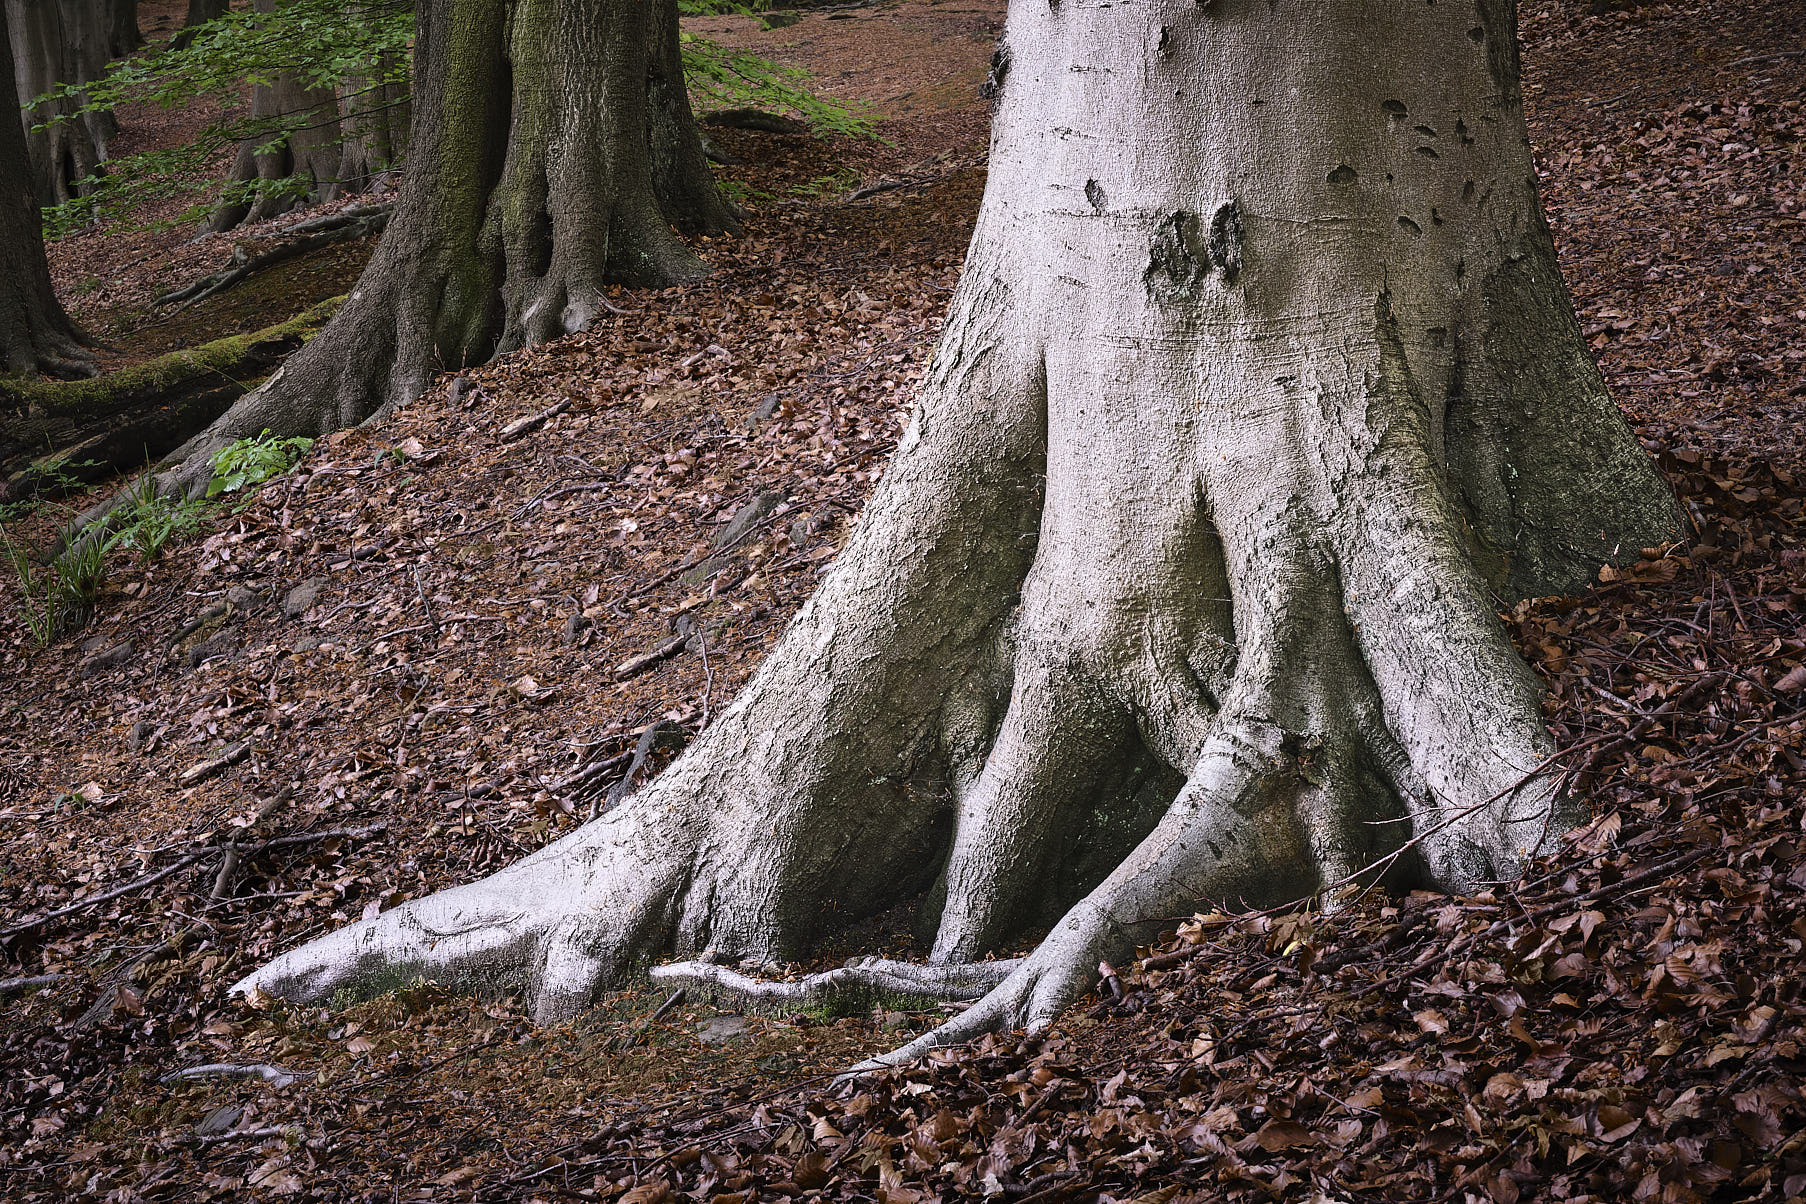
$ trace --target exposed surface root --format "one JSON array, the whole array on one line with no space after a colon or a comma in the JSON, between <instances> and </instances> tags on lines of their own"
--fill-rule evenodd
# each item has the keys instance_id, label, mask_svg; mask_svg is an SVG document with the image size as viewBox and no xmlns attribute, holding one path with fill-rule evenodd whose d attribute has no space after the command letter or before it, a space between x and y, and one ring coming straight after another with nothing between
<instances>
[{"instance_id":1,"label":"exposed surface root","mask_svg":"<svg viewBox=\"0 0 1806 1204\"><path fill-rule=\"evenodd\" d=\"M875 1006L898 1008L931 1006L937 1003L976 1000L986 995L1020 965L1020 959L928 966L874 957L834 970L813 974L792 982L758 980L723 966L703 961L686 961L653 968L649 977L662 987L685 987L691 996L762 1014L785 1015L801 1011L819 1010L838 1015L858 1014Z\"/></svg>"}]
</instances>

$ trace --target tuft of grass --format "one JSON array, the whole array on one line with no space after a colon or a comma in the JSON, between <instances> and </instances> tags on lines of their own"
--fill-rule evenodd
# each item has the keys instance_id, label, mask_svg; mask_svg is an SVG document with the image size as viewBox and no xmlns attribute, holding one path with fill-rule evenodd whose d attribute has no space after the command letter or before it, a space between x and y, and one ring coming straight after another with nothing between
<instances>
[{"instance_id":1,"label":"tuft of grass","mask_svg":"<svg viewBox=\"0 0 1806 1204\"><path fill-rule=\"evenodd\" d=\"M91 616L105 577L107 546L99 541L84 541L39 568L31 549L0 531L0 549L20 591L19 614L36 646L44 647L66 632L80 628Z\"/></svg>"},{"instance_id":2,"label":"tuft of grass","mask_svg":"<svg viewBox=\"0 0 1806 1204\"><path fill-rule=\"evenodd\" d=\"M227 444L214 456L214 474L205 499L177 498L158 489L153 471L147 471L123 492L120 504L97 526L72 533L62 553L52 556L25 544L0 528L0 555L19 592L18 613L33 642L41 648L84 625L94 613L114 552L131 552L143 563L154 558L173 542L182 542L198 533L219 494L251 490L292 467L313 443L305 438L274 438L267 429L260 436Z\"/></svg>"}]
</instances>

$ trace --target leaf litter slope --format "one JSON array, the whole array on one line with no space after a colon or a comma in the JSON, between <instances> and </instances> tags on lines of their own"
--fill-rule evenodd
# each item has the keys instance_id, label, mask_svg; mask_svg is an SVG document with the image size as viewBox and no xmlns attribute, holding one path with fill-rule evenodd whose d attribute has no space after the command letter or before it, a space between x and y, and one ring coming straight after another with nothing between
<instances>
[{"instance_id":1,"label":"leaf litter slope","mask_svg":"<svg viewBox=\"0 0 1806 1204\"><path fill-rule=\"evenodd\" d=\"M768 1020L704 1046L696 1008L644 1023L660 999L625 992L576 1025L533 1031L513 1003L448 999L427 987L338 1013L259 1011L221 998L221 988L263 957L373 907L478 875L565 831L620 771L642 727L667 716L692 726L736 689L813 581L884 462L951 285L983 175L972 167L862 203L767 206L746 242L709 248L720 276L694 289L630 298L596 332L496 364L373 429L325 445L187 554L117 576L98 628L35 656L10 632L11 710L0 733L3 928L154 872L202 846L242 845L244 864L216 901L220 849L141 889L9 938L1 976L70 975L3 1002L0 1185L9 1197L234 1198L954 1198L1775 1199L1803 1193L1799 972L1806 908L1802 836L1806 685L1799 421L1801 112L1792 76L1734 59L1803 50L1786 5L1639 8L1602 14L1525 6L1533 115L1567 271L1610 377L1697 525L1691 546L1652 557L1580 598L1524 604L1508 616L1520 646L1550 681L1549 717L1598 819L1560 864L1476 899L1366 899L1342 913L1194 918L1036 1043L1001 1039L842 1090L811 1079L933 1017ZM162 1086L167 1070L208 1062L270 1063L317 1076L288 1086L225 1080ZM708 547L732 513L761 495L786 497L725 556ZM704 635L619 683L617 667L674 643L686 618ZM807 145L782 153L800 183L824 174ZM300 618L281 614L291 588L324 579ZM1600 105L1632 85L1648 90L1648 108ZM505 441L510 426L556 409L538 428Z\"/></svg>"}]
</instances>

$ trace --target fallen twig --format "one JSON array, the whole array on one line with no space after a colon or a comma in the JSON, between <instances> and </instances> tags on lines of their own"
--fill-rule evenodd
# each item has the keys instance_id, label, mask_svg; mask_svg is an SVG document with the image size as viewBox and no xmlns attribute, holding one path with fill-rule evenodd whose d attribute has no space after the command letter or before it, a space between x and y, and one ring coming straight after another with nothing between
<instances>
[{"instance_id":1,"label":"fallen twig","mask_svg":"<svg viewBox=\"0 0 1806 1204\"><path fill-rule=\"evenodd\" d=\"M296 1130L291 1126L271 1126L245 1130L240 1130L218 1134L192 1134L176 1139L187 1143L204 1145L243 1140L258 1140L287 1135Z\"/></svg>"},{"instance_id":2,"label":"fallen twig","mask_svg":"<svg viewBox=\"0 0 1806 1204\"><path fill-rule=\"evenodd\" d=\"M181 773L178 779L179 785L188 786L245 759L251 751L251 742L241 741L230 746L217 757L196 764Z\"/></svg>"},{"instance_id":3,"label":"fallen twig","mask_svg":"<svg viewBox=\"0 0 1806 1204\"><path fill-rule=\"evenodd\" d=\"M260 271L325 246L362 239L379 233L386 227L390 214L386 207L355 214L351 211L290 226L267 237L294 237L294 241L252 256L243 245L234 247L230 267L158 297L152 304L178 306L170 313L179 313L237 285Z\"/></svg>"},{"instance_id":4,"label":"fallen twig","mask_svg":"<svg viewBox=\"0 0 1806 1204\"><path fill-rule=\"evenodd\" d=\"M46 923L149 886L170 876L216 851L217 846L208 846L183 856L170 865L115 888L91 895L41 915L0 930L0 937L8 937L34 929Z\"/></svg>"},{"instance_id":5,"label":"fallen twig","mask_svg":"<svg viewBox=\"0 0 1806 1204\"><path fill-rule=\"evenodd\" d=\"M688 641L689 637L687 634L678 636L648 652L628 660L616 667L614 676L617 681L623 681L631 678L660 663L677 655Z\"/></svg>"},{"instance_id":6,"label":"fallen twig","mask_svg":"<svg viewBox=\"0 0 1806 1204\"><path fill-rule=\"evenodd\" d=\"M73 977L68 974L55 973L49 974L0 980L0 1001L15 995L27 993Z\"/></svg>"},{"instance_id":7,"label":"fallen twig","mask_svg":"<svg viewBox=\"0 0 1806 1204\"><path fill-rule=\"evenodd\" d=\"M242 852L236 843L228 843L220 864L211 893L213 900L226 898L242 858ZM285 788L261 806L248 826L254 829L278 810L293 796L294 790L291 786Z\"/></svg>"},{"instance_id":8,"label":"fallen twig","mask_svg":"<svg viewBox=\"0 0 1806 1204\"><path fill-rule=\"evenodd\" d=\"M238 1064L216 1063L180 1069L165 1075L159 1081L164 1084L189 1080L213 1078L259 1078L278 1087L287 1086L304 1078L314 1078L313 1072L297 1072L272 1064Z\"/></svg>"},{"instance_id":9,"label":"fallen twig","mask_svg":"<svg viewBox=\"0 0 1806 1204\"><path fill-rule=\"evenodd\" d=\"M211 843L191 851L164 868L112 889L88 896L57 909L0 930L0 937L9 937L98 904L150 886L221 850L222 846ZM387 822L380 821L361 828L345 828L298 834L265 841L241 853L241 859L255 856L268 849L318 841L338 837L355 838L388 829Z\"/></svg>"},{"instance_id":10,"label":"fallen twig","mask_svg":"<svg viewBox=\"0 0 1806 1204\"><path fill-rule=\"evenodd\" d=\"M627 1033L612 1038L604 1047L605 1052L628 1048L637 1042L640 1036L649 1028L663 1018L671 1011L684 1002L687 997L687 988L679 987L656 1009L648 1016L633 1025Z\"/></svg>"},{"instance_id":11,"label":"fallen twig","mask_svg":"<svg viewBox=\"0 0 1806 1204\"><path fill-rule=\"evenodd\" d=\"M565 411L571 403L566 397L534 415L514 420L503 427L499 433L499 439L503 442L510 442L520 438L544 425L550 418Z\"/></svg>"}]
</instances>

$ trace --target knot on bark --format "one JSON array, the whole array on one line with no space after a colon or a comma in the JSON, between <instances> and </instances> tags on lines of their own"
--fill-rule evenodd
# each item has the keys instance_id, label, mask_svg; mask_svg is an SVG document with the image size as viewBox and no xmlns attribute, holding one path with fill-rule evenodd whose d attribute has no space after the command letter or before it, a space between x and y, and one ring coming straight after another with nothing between
<instances>
[{"instance_id":1,"label":"knot on bark","mask_svg":"<svg viewBox=\"0 0 1806 1204\"><path fill-rule=\"evenodd\" d=\"M1213 269L1220 273L1224 285L1233 284L1243 268L1243 228L1237 203L1231 200L1218 207L1207 224L1199 215L1179 209L1157 223L1150 245L1149 263L1143 275L1150 298L1169 305L1183 304L1194 300L1203 281Z\"/></svg>"}]
</instances>

